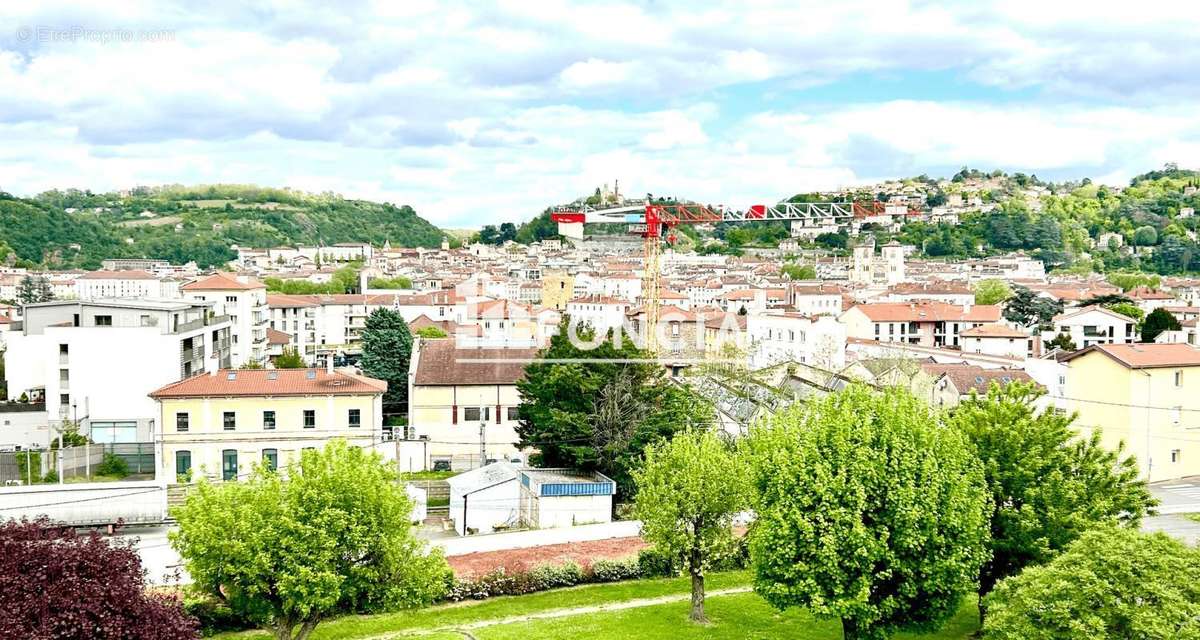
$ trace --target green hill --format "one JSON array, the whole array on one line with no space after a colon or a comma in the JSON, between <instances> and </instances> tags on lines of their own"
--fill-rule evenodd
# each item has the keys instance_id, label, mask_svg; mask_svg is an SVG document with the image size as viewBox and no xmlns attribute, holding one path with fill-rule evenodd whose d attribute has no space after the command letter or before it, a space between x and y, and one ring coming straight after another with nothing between
<instances>
[{"instance_id":1,"label":"green hill","mask_svg":"<svg viewBox=\"0 0 1200 640\"><path fill-rule=\"evenodd\" d=\"M222 264L236 256L230 245L261 247L344 242L369 242L378 245L438 247L447 234L417 215L412 207L343 198L331 193L316 194L243 185L207 185L192 187L174 186L136 189L131 192L96 194L79 190L50 191L31 198L16 198L0 192L0 256L11 251L21 263L59 268L96 268L105 257L152 257L183 263L194 259L202 268Z\"/></svg>"}]
</instances>

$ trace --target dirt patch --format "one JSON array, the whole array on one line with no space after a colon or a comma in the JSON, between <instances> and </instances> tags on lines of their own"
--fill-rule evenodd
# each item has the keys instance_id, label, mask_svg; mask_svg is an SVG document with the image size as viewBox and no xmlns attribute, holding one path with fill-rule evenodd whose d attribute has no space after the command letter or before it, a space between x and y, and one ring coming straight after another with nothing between
<instances>
[{"instance_id":1,"label":"dirt patch","mask_svg":"<svg viewBox=\"0 0 1200 640\"><path fill-rule=\"evenodd\" d=\"M570 561L585 567L599 559L620 559L633 556L649 545L639 537L627 537L601 540L541 546L528 548L474 553L446 558L457 577L468 577L482 575L502 567L509 572L527 570L537 566L563 564Z\"/></svg>"}]
</instances>

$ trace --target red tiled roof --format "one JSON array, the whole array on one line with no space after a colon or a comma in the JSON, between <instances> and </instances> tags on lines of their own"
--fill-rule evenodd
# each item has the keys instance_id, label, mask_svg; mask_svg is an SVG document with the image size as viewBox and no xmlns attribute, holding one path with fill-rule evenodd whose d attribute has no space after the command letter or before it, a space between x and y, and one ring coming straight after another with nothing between
<instances>
[{"instance_id":1,"label":"red tiled roof","mask_svg":"<svg viewBox=\"0 0 1200 640\"><path fill-rule=\"evenodd\" d=\"M1001 317L1001 308L997 305L955 305L938 302L923 302L908 303L874 303L855 305L851 310L858 309L874 322L934 322L939 321L966 322L998 322Z\"/></svg>"},{"instance_id":2,"label":"red tiled roof","mask_svg":"<svg viewBox=\"0 0 1200 640\"><path fill-rule=\"evenodd\" d=\"M268 306L272 308L291 308L314 307L319 305L308 296L277 294L268 294L267 299Z\"/></svg>"},{"instance_id":3,"label":"red tiled roof","mask_svg":"<svg viewBox=\"0 0 1200 640\"><path fill-rule=\"evenodd\" d=\"M371 395L383 393L387 388L386 381L336 371L331 374L321 369L259 369L255 370L221 370L214 374L202 374L173 383L151 392L149 396L156 399L198 397L242 397L319 395Z\"/></svg>"},{"instance_id":4,"label":"red tiled roof","mask_svg":"<svg viewBox=\"0 0 1200 640\"><path fill-rule=\"evenodd\" d=\"M1023 331L1001 324L985 324L965 330L959 333L961 337L990 337L1013 338L1028 338L1029 334Z\"/></svg>"},{"instance_id":5,"label":"red tiled roof","mask_svg":"<svg viewBox=\"0 0 1200 640\"><path fill-rule=\"evenodd\" d=\"M181 289L187 291L226 290L249 290L265 288L263 284L253 279L243 282L234 277L224 273L218 273L183 285Z\"/></svg>"},{"instance_id":6,"label":"red tiled roof","mask_svg":"<svg viewBox=\"0 0 1200 640\"><path fill-rule=\"evenodd\" d=\"M290 334L268 327L267 332L267 338L268 344L274 344L285 345L291 343L291 338Z\"/></svg>"},{"instance_id":7,"label":"red tiled roof","mask_svg":"<svg viewBox=\"0 0 1200 640\"><path fill-rule=\"evenodd\" d=\"M1073 360L1093 351L1102 353L1128 368L1135 369L1167 367L1185 367L1200 366L1200 350L1190 345L1179 343L1133 343L1129 344L1096 344L1070 354L1062 360L1067 361Z\"/></svg>"}]
</instances>

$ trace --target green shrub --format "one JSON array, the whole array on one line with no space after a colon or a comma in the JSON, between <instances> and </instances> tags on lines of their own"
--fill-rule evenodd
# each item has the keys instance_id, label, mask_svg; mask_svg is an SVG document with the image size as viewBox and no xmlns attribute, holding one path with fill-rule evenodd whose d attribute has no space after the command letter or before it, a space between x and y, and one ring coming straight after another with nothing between
<instances>
[{"instance_id":1,"label":"green shrub","mask_svg":"<svg viewBox=\"0 0 1200 640\"><path fill-rule=\"evenodd\" d=\"M188 589L183 599L183 608L186 613L194 617L199 621L202 633L207 636L226 631L240 631L254 628L258 625L249 619L236 613L227 605L210 596L194 593L192 589Z\"/></svg>"},{"instance_id":2,"label":"green shrub","mask_svg":"<svg viewBox=\"0 0 1200 640\"><path fill-rule=\"evenodd\" d=\"M128 465L125 460L112 453L106 453L101 464L97 466L95 473L99 475L123 478L129 475Z\"/></svg>"},{"instance_id":3,"label":"green shrub","mask_svg":"<svg viewBox=\"0 0 1200 640\"><path fill-rule=\"evenodd\" d=\"M613 582L634 579L641 577L640 556L616 560L597 560L591 566L592 577L594 582Z\"/></svg>"},{"instance_id":4,"label":"green shrub","mask_svg":"<svg viewBox=\"0 0 1200 640\"><path fill-rule=\"evenodd\" d=\"M672 577L678 575L679 571L671 557L651 547L640 551L637 560L641 576L645 578L656 577Z\"/></svg>"}]
</instances>

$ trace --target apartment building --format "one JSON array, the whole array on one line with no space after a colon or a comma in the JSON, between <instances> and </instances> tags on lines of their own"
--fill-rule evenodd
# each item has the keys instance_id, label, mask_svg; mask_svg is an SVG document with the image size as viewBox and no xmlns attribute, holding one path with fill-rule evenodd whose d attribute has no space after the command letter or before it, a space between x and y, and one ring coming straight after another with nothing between
<instances>
[{"instance_id":1,"label":"apartment building","mask_svg":"<svg viewBox=\"0 0 1200 640\"><path fill-rule=\"evenodd\" d=\"M1123 443L1126 453L1136 457L1143 479L1153 482L1180 478L1200 474L1200 439L1195 436L1200 427L1200 409L1195 401L1200 395L1200 349L1187 344L1116 344L1098 343L1071 354L1065 360L1067 367L1064 410L1079 413L1074 425L1085 437L1099 429L1104 446L1114 450Z\"/></svg>"},{"instance_id":2,"label":"apartment building","mask_svg":"<svg viewBox=\"0 0 1200 640\"><path fill-rule=\"evenodd\" d=\"M1097 344L1121 344L1134 342L1139 338L1135 333L1137 321L1096 304L1063 313L1053 318L1053 330L1042 333L1043 340L1051 340L1058 335L1068 335L1078 350Z\"/></svg>"},{"instance_id":3,"label":"apartment building","mask_svg":"<svg viewBox=\"0 0 1200 640\"><path fill-rule=\"evenodd\" d=\"M156 403L156 417L163 426L160 432L159 478L173 479L200 476L227 481L245 478L257 463L283 470L298 458L303 449L320 448L336 437L364 448L382 440L382 398L387 382L330 369L221 370L159 387L147 395Z\"/></svg>"},{"instance_id":4,"label":"apartment building","mask_svg":"<svg viewBox=\"0 0 1200 640\"><path fill-rule=\"evenodd\" d=\"M180 288L186 300L212 302L217 314L228 316L231 322L233 365L240 366L250 363L265 363L267 356L267 330L269 321L266 288L261 282L245 276L236 276L224 273L219 273L186 283Z\"/></svg>"},{"instance_id":5,"label":"apartment building","mask_svg":"<svg viewBox=\"0 0 1200 640\"><path fill-rule=\"evenodd\" d=\"M75 297L81 300L88 300L110 298L169 298L178 296L178 287L171 281L164 282L154 275L142 270L102 271L86 272L74 279Z\"/></svg>"},{"instance_id":6,"label":"apartment building","mask_svg":"<svg viewBox=\"0 0 1200 640\"><path fill-rule=\"evenodd\" d=\"M1027 357L1039 357L1041 353L1041 336L1031 335L1028 331L997 323L978 326L960 332L962 350L967 353L991 355L1023 359Z\"/></svg>"},{"instance_id":7,"label":"apartment building","mask_svg":"<svg viewBox=\"0 0 1200 640\"><path fill-rule=\"evenodd\" d=\"M938 302L914 302L910 303L872 303L856 305L842 314L839 319L846 327L848 337L883 342L898 342L930 347L961 347L961 332L972 328L1001 323L1001 308L996 305L954 305Z\"/></svg>"},{"instance_id":8,"label":"apartment building","mask_svg":"<svg viewBox=\"0 0 1200 640\"><path fill-rule=\"evenodd\" d=\"M231 365L231 319L213 312L213 303L172 300L123 300L57 301L25 306L23 321L10 323L5 373L9 397L44 395L48 417L54 427L68 420L80 422L82 431L98 442L149 442L153 436L156 410L145 394L165 384Z\"/></svg>"},{"instance_id":9,"label":"apartment building","mask_svg":"<svg viewBox=\"0 0 1200 640\"><path fill-rule=\"evenodd\" d=\"M812 316L793 312L749 313L746 324L750 345L749 353L751 367L755 369L767 367L784 362L797 362L811 365L827 370L835 371L845 367L846 327L830 315Z\"/></svg>"}]
</instances>

